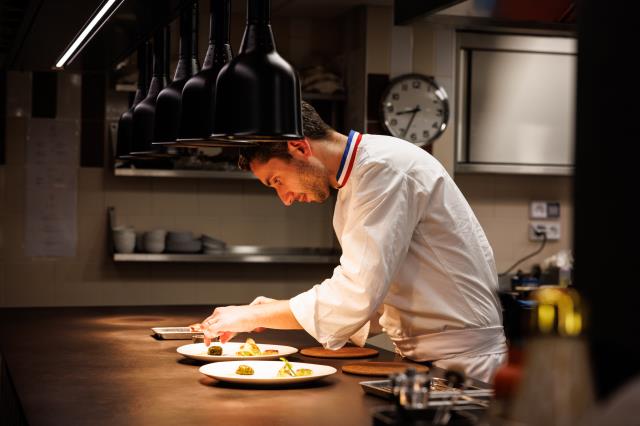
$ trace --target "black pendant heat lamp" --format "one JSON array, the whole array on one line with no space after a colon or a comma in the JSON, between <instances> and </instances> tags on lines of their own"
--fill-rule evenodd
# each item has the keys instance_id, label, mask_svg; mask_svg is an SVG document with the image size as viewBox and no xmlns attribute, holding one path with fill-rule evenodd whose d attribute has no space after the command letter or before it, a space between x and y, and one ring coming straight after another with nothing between
<instances>
[{"instance_id":1,"label":"black pendant heat lamp","mask_svg":"<svg viewBox=\"0 0 640 426\"><path fill-rule=\"evenodd\" d=\"M145 42L143 46L138 48L137 55L138 78L137 89L130 109L123 113L119 119L118 126L116 148L116 157L120 159L127 159L132 150L133 114L134 108L146 97L148 88L151 78L152 50L150 42Z\"/></svg>"},{"instance_id":2,"label":"black pendant heat lamp","mask_svg":"<svg viewBox=\"0 0 640 426\"><path fill-rule=\"evenodd\" d=\"M149 157L160 158L173 157L177 155L176 150L170 147L180 135L180 120L182 105L182 90L189 79L199 72L200 66L197 58L198 8L197 2L182 9L180 17L180 34L179 57L173 80L169 85L160 92L157 98L154 121L153 142L148 153Z\"/></svg>"},{"instance_id":3,"label":"black pendant heat lamp","mask_svg":"<svg viewBox=\"0 0 640 426\"><path fill-rule=\"evenodd\" d=\"M180 119L180 136L175 143L162 145L179 148L193 148L223 146L228 146L228 144L220 144L210 138L213 128L213 113L216 90L216 80L220 71L233 57L232 49L230 43L230 20L231 0L210 0L210 20L209 43L202 70L194 76L185 84L182 94L182 107ZM238 142L238 146L246 146L247 142Z\"/></svg>"},{"instance_id":4,"label":"black pendant heat lamp","mask_svg":"<svg viewBox=\"0 0 640 426\"><path fill-rule=\"evenodd\" d=\"M229 145L239 141L252 142L274 142L284 140L303 139L300 86L299 78L293 67L280 56L276 50L270 23L270 0L247 0L247 22L239 54L220 71L217 80L212 138Z\"/></svg>"},{"instance_id":5,"label":"black pendant heat lamp","mask_svg":"<svg viewBox=\"0 0 640 426\"><path fill-rule=\"evenodd\" d=\"M155 118L158 94L167 86L168 64L169 57L170 37L168 25L154 35L154 47L153 74L146 98L135 107L133 113L133 135L131 156L138 158L144 158L151 150L151 143L154 138Z\"/></svg>"}]
</instances>

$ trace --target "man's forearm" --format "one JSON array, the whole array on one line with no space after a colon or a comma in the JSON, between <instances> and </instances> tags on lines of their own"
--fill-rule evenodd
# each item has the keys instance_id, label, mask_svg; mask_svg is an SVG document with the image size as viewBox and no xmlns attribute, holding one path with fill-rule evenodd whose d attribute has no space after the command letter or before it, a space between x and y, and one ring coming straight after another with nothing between
<instances>
[{"instance_id":1,"label":"man's forearm","mask_svg":"<svg viewBox=\"0 0 640 426\"><path fill-rule=\"evenodd\" d=\"M257 305L253 305L252 307L255 311L256 319L255 317L256 327L262 327L276 329L286 329L291 330L298 329L302 329L302 327L296 319L289 306L289 300L283 300L274 302Z\"/></svg>"}]
</instances>

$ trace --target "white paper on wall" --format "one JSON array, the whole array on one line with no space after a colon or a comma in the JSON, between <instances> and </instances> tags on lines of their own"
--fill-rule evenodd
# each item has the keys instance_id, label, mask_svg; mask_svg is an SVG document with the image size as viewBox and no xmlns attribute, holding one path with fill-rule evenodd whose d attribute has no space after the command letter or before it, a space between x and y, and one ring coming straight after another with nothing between
<instances>
[{"instance_id":1,"label":"white paper on wall","mask_svg":"<svg viewBox=\"0 0 640 426\"><path fill-rule=\"evenodd\" d=\"M29 119L26 152L26 202L25 255L35 257L72 257L76 255L77 233L77 180L79 133L79 124L78 120L42 119Z\"/></svg>"}]
</instances>

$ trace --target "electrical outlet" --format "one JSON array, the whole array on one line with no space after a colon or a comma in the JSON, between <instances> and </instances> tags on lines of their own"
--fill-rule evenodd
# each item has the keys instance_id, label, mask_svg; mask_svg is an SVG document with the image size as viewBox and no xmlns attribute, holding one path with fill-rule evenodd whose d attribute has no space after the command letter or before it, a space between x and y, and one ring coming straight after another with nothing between
<instances>
[{"instance_id":1,"label":"electrical outlet","mask_svg":"<svg viewBox=\"0 0 640 426\"><path fill-rule=\"evenodd\" d=\"M534 231L535 230L546 233L548 241L553 241L560 240L561 234L561 229L560 222L552 221L547 222L529 222L529 241L539 241L543 240L543 235L536 235Z\"/></svg>"}]
</instances>

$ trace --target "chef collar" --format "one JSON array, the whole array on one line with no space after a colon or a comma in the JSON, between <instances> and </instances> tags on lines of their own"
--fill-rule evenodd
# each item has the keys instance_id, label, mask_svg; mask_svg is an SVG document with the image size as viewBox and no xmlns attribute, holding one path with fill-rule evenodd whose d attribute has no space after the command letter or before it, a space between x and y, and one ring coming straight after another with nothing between
<instances>
[{"instance_id":1,"label":"chef collar","mask_svg":"<svg viewBox=\"0 0 640 426\"><path fill-rule=\"evenodd\" d=\"M342 188L347 182L355 162L356 152L363 135L351 129L336 177L338 188Z\"/></svg>"}]
</instances>

